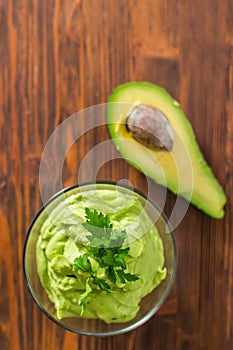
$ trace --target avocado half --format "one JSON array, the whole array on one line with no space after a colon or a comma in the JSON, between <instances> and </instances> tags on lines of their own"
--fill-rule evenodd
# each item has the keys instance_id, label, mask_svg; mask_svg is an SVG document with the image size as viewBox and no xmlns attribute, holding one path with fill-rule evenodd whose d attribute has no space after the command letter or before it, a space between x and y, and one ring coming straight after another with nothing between
<instances>
[{"instance_id":1,"label":"avocado half","mask_svg":"<svg viewBox=\"0 0 233 350\"><path fill-rule=\"evenodd\" d=\"M108 99L107 112L107 122L109 131L112 139L117 149L120 153L129 163L161 185L165 186L174 193L183 197L207 214L215 218L222 218L224 215L224 206L226 202L226 197L222 188L204 159L196 140L192 127L182 110L178 102L161 87L147 82L130 82L118 86L112 93ZM169 121L173 129L175 134L173 146L171 151L162 149L154 150L147 147L136 140L129 131L126 124L127 118L131 112L133 107L140 104L149 105L157 108L162 111Z\"/></svg>"}]
</instances>

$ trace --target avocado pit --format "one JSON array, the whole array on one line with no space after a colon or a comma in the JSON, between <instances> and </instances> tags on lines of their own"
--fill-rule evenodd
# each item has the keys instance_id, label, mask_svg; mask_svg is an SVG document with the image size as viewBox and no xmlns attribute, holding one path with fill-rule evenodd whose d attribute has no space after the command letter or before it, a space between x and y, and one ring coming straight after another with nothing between
<instances>
[{"instance_id":1,"label":"avocado pit","mask_svg":"<svg viewBox=\"0 0 233 350\"><path fill-rule=\"evenodd\" d=\"M174 132L172 127L169 121L162 111L155 107L148 105L142 104L135 107L127 118L126 121L126 126L128 130L137 141L148 147L152 149L163 149L169 151L172 149L174 141Z\"/></svg>"}]
</instances>

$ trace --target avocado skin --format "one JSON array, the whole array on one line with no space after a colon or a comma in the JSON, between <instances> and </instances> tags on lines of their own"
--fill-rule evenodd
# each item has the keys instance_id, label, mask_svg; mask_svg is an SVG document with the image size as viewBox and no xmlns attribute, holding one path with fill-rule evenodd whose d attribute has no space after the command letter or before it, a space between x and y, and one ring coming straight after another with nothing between
<instances>
[{"instance_id":1,"label":"avocado skin","mask_svg":"<svg viewBox=\"0 0 233 350\"><path fill-rule=\"evenodd\" d=\"M221 186L205 160L196 140L192 126L180 107L179 103L163 88L157 85L147 82L127 82L116 87L108 98L107 117L107 124L110 135L117 149L127 162L151 178L159 184L167 187L171 192L184 198L211 217L221 219L224 215L224 206L226 202L226 196ZM191 165L193 169L193 183L191 188L190 184L186 184L184 171L179 168L179 164L175 160L173 166L169 159L168 151L148 151L148 156L147 158L146 146L140 144L131 136L126 127L125 122L127 115L114 111L115 107L119 103L132 105L138 103L151 105L161 109L169 120L172 126L183 142L191 160ZM164 176L162 176L155 165L156 161L162 170ZM180 187L178 175L182 173L181 177L183 182ZM143 158L136 150L143 152ZM176 166L178 170L178 174L174 170ZM126 143L124 144L124 138Z\"/></svg>"}]
</instances>

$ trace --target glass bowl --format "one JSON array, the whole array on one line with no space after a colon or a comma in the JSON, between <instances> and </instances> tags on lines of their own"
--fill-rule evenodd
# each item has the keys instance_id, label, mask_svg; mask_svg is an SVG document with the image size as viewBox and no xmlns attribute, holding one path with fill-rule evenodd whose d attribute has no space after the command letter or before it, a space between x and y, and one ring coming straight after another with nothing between
<instances>
[{"instance_id":1,"label":"glass bowl","mask_svg":"<svg viewBox=\"0 0 233 350\"><path fill-rule=\"evenodd\" d=\"M27 234L24 245L23 258L23 263L25 278L33 299L43 312L53 321L60 326L75 333L92 336L107 336L120 334L134 329L143 324L153 316L159 309L167 297L173 284L176 271L177 259L177 253L174 235L165 216L157 205L137 190L111 182L96 182L94 183L86 183L79 185L75 185L59 192L51 198L37 214L32 222ZM148 294L141 300L139 310L136 316L129 321L120 323L107 323L99 319L87 319L80 317L67 317L59 320L53 304L49 299L47 294L41 283L37 270L36 247L41 228L53 209L57 207L64 199L74 194L81 193L87 198L88 191L98 190L111 189L119 191L119 193L137 197L140 202L156 227L163 243L166 272L166 277L153 291Z\"/></svg>"}]
</instances>

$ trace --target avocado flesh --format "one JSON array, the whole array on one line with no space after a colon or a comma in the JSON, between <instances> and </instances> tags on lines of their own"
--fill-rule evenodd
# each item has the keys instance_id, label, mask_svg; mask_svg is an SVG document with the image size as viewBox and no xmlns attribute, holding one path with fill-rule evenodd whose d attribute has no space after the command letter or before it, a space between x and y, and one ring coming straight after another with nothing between
<instances>
[{"instance_id":1,"label":"avocado flesh","mask_svg":"<svg viewBox=\"0 0 233 350\"><path fill-rule=\"evenodd\" d=\"M111 137L117 149L128 162L161 185L165 186L174 193L183 197L207 214L215 218L222 218L224 215L224 205L226 201L225 193L205 161L198 145L191 125L181 109L178 102L173 99L164 89L159 86L145 82L131 82L120 85L113 91L108 100L107 117L108 126ZM171 151L150 149L135 140L128 131L125 123L128 115L134 104L144 104L154 106L158 108L166 115L175 133L175 137L173 147Z\"/></svg>"}]
</instances>

